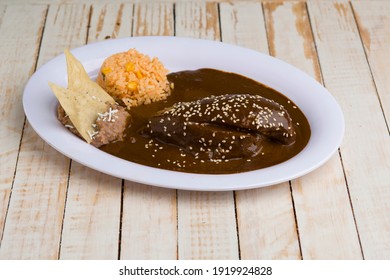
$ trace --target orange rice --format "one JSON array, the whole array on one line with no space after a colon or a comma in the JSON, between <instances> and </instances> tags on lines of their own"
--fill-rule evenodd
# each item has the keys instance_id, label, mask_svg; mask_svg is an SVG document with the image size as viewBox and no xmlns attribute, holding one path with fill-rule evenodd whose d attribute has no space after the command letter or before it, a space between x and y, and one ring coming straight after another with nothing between
<instances>
[{"instance_id":1,"label":"orange rice","mask_svg":"<svg viewBox=\"0 0 390 280\"><path fill-rule=\"evenodd\" d=\"M159 60L140 53L136 49L131 49L126 52L118 53L107 58L102 65L97 78L97 83L114 98L123 102L128 108L165 99L170 95L170 86L167 77L168 71Z\"/></svg>"}]
</instances>

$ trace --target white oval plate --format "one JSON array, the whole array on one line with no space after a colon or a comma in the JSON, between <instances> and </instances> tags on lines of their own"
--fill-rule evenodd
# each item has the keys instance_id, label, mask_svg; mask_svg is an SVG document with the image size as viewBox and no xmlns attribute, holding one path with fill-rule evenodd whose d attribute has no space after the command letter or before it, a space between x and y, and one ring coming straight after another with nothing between
<instances>
[{"instance_id":1,"label":"white oval plate","mask_svg":"<svg viewBox=\"0 0 390 280\"><path fill-rule=\"evenodd\" d=\"M47 63L34 73L24 89L23 104L25 113L32 127L47 143L66 156L84 165L107 174L141 183L163 187L189 190L212 191L238 190L268 186L290 180L308 173L326 162L340 145L344 131L344 119L341 109L333 97L324 87L309 76L296 68L280 60L258 52L240 47L213 41L174 37L135 37L103 41L72 50L73 54L81 61L91 77L95 77L104 59L112 54L134 48L145 54L158 57L170 71L191 70L202 68L212 68L241 74L267 85L281 92L295 102L308 118L312 132L308 145L299 154L287 161L271 167L248 172L224 175L191 174L154 168L130 162L110 155L88 144L71 133L59 123L56 117L57 100L48 85L49 81L67 87L67 79L65 59L64 55L60 55Z\"/></svg>"}]
</instances>

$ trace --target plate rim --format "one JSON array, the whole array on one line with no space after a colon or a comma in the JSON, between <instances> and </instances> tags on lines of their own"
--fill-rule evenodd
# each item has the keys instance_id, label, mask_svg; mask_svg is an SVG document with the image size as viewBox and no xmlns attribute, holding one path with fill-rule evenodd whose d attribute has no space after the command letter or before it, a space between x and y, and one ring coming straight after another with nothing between
<instances>
[{"instance_id":1,"label":"plate rim","mask_svg":"<svg viewBox=\"0 0 390 280\"><path fill-rule=\"evenodd\" d=\"M189 173L167 170L146 166L128 161L115 157L93 147L80 139L84 144L87 156L97 150L99 154L104 154L106 159L111 158L116 164L137 170L142 169L142 172L151 173L156 177L148 176L144 177L140 174L131 176L120 174L115 170L90 162L71 153L68 153L51 140L53 136L48 137L47 132L43 132L35 120L28 103L31 98L31 88L35 82L45 82L39 80L40 75L46 70L57 64L65 63L65 59L63 54L57 56L47 62L37 69L27 82L23 94L23 109L30 124L34 130L43 140L60 153L77 162L88 167L106 174L139 183L160 187L187 190L206 191L221 191L240 190L270 186L298 178L316 169L325 163L339 148L343 138L345 127L344 117L341 108L331 93L317 81L299 69L279 59L260 52L239 46L218 41L172 36L141 36L139 37L128 37L116 39L110 39L81 46L71 50L76 57L85 52L85 50L98 47L108 47L113 44L119 44L123 42L147 42L149 43L163 41L168 44L181 42L180 43L212 46L237 50L237 52L244 52L258 56L268 60L282 65L293 71L296 75L304 77L310 81L315 86L327 93L327 97L333 105L339 122L338 134L332 145L334 147L324 155L321 160L293 174L282 175L270 182L264 182L253 180L248 181L247 176L255 176L263 172L267 172L276 168L282 164L279 164L269 167L252 171L228 174L203 174ZM169 185L165 180L161 180L160 176L178 178L169 181ZM240 180L239 184L232 184L232 179ZM82 58L82 63L88 63L89 60ZM298 154L293 159L299 156L307 147ZM87 57L94 56L91 51ZM194 186L193 180L199 186ZM66 68L59 72L66 71Z\"/></svg>"}]
</instances>

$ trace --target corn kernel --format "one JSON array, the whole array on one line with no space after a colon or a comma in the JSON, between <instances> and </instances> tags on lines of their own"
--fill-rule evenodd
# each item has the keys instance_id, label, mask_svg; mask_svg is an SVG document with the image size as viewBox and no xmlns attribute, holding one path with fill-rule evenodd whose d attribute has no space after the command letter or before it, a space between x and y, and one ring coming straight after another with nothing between
<instances>
[{"instance_id":1,"label":"corn kernel","mask_svg":"<svg viewBox=\"0 0 390 280\"><path fill-rule=\"evenodd\" d=\"M130 82L127 84L127 88L132 91L135 91L137 88L137 83L135 82Z\"/></svg>"},{"instance_id":2,"label":"corn kernel","mask_svg":"<svg viewBox=\"0 0 390 280\"><path fill-rule=\"evenodd\" d=\"M125 66L125 70L128 72L130 72L134 71L135 67L135 66L132 62L128 62Z\"/></svg>"},{"instance_id":3,"label":"corn kernel","mask_svg":"<svg viewBox=\"0 0 390 280\"><path fill-rule=\"evenodd\" d=\"M143 77L142 73L140 71L136 71L135 73L138 79L142 79Z\"/></svg>"},{"instance_id":4,"label":"corn kernel","mask_svg":"<svg viewBox=\"0 0 390 280\"><path fill-rule=\"evenodd\" d=\"M101 70L104 75L106 75L112 71L113 70L109 67L105 67Z\"/></svg>"}]
</instances>

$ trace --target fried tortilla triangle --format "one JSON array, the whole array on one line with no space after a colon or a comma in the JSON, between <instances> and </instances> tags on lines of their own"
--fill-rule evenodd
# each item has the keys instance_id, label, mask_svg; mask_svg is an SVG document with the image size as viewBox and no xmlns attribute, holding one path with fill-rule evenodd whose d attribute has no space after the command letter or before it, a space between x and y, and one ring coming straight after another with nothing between
<instances>
[{"instance_id":1,"label":"fried tortilla triangle","mask_svg":"<svg viewBox=\"0 0 390 280\"><path fill-rule=\"evenodd\" d=\"M80 92L92 94L105 103L108 102L111 104L115 103L114 99L98 85L98 84L91 80L80 61L79 61L72 55L68 49L64 51L65 55L67 64L68 84L68 89L78 92Z\"/></svg>"},{"instance_id":2,"label":"fried tortilla triangle","mask_svg":"<svg viewBox=\"0 0 390 280\"><path fill-rule=\"evenodd\" d=\"M104 114L108 109L111 104L88 92L78 91L73 90L64 88L49 82L49 85L59 101L61 105L70 119L74 126L83 138L89 143L92 141L92 138L95 131L92 125L94 124L97 118L99 113Z\"/></svg>"}]
</instances>

